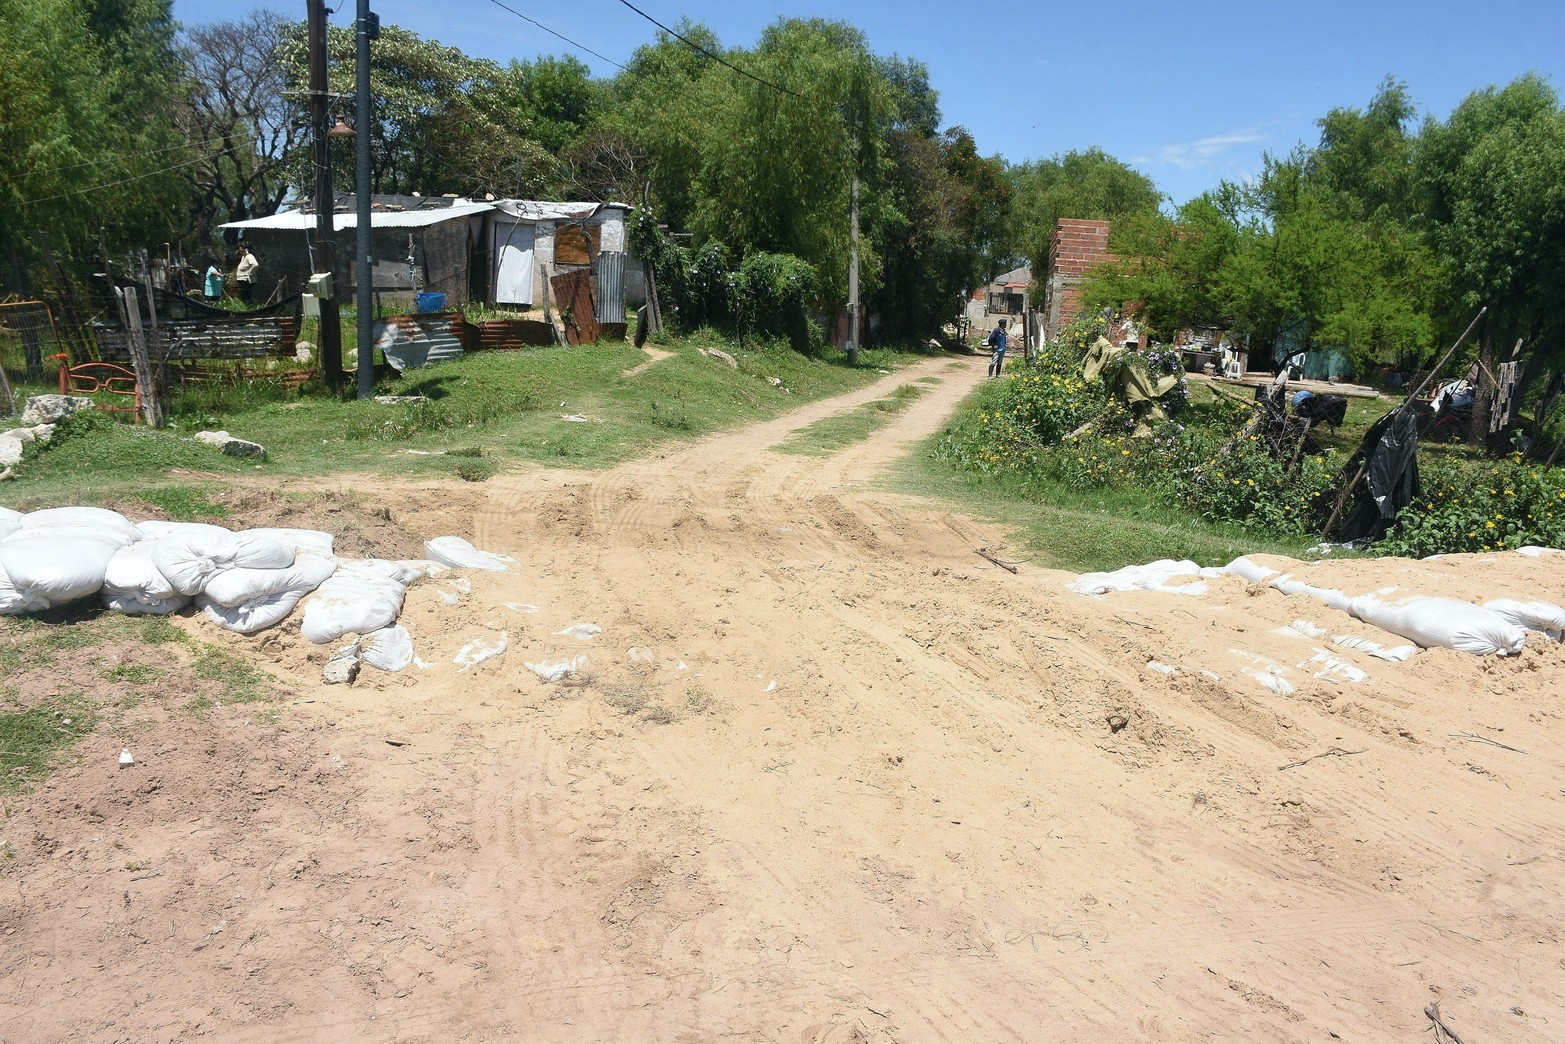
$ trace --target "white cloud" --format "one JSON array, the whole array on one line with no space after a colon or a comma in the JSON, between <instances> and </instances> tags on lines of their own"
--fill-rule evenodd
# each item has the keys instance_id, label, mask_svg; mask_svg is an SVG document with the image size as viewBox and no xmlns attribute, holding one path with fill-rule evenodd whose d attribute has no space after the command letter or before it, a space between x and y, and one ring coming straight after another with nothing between
<instances>
[{"instance_id":1,"label":"white cloud","mask_svg":"<svg viewBox=\"0 0 1565 1044\"><path fill-rule=\"evenodd\" d=\"M1194 142L1165 145L1159 148L1155 154L1138 162L1167 164L1187 171L1207 166L1236 146L1254 144L1264 140L1263 135L1252 132L1237 132L1223 135L1210 136Z\"/></svg>"}]
</instances>

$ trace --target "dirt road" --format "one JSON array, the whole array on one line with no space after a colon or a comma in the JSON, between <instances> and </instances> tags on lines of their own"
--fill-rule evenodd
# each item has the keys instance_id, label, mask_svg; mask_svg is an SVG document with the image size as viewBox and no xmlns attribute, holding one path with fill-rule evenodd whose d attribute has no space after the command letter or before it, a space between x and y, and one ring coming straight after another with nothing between
<instances>
[{"instance_id":1,"label":"dirt road","mask_svg":"<svg viewBox=\"0 0 1565 1044\"><path fill-rule=\"evenodd\" d=\"M419 538L453 532L520 559L517 571L415 586L404 615L424 666L328 688L295 624L256 640L233 640L297 690L275 724L241 706L198 719L146 713L95 733L82 761L0 820L12 860L0 869L0 1041L250 1041L1372 1041L1421 1039L1429 1005L1469 1044L1565 1039L1565 937L1561 928L1565 648L1537 640L1511 660L1431 650L1399 664L1330 646L1368 678L1325 680L1308 623L1350 637L1368 629L1323 606L1225 576L1200 595L1136 592L1093 599L1065 591L1069 575L1022 564L1014 575L975 555L1005 535L957 514L875 488L883 467L941 425L985 363L929 361L858 393L604 473L532 472L475 485L363 489ZM1565 556L1511 555L1302 565L1295 573L1328 586L1565 600ZM873 439L823 461L773 452L789 431L923 377L940 381ZM574 675L548 684L528 668L581 657ZM458 653L501 645L505 652L464 668ZM141 752L134 772L113 767L122 743ZM1267 672L1291 681L1286 695L1258 683Z\"/></svg>"}]
</instances>

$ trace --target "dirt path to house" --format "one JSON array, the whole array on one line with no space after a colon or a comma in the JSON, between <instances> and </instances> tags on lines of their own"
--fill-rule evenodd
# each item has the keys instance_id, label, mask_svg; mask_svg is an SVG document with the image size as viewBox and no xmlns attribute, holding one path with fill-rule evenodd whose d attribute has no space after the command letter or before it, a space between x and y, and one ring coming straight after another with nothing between
<instances>
[{"instance_id":1,"label":"dirt path to house","mask_svg":"<svg viewBox=\"0 0 1565 1044\"><path fill-rule=\"evenodd\" d=\"M453 532L520 559L518 570L415 586L404 615L424 664L396 676L367 671L351 688L318 685L322 656L289 627L234 642L297 690L277 723L261 723L253 706L220 710L203 720L145 714L91 737L83 760L30 798L7 802L0 830L0 1041L229 1041L1372 1041L1421 1039L1429 1005L1470 1044L1565 1038L1565 718L1565 648L1538 640L1504 661L1434 650L1395 664L1330 644L1369 629L1315 602L1220 577L1201 595L1139 592L1092 599L1064 590L1069 575L1022 565L1014 576L974 554L1005 542L993 527L874 487L882 468L940 425L984 371L980 359L926 362L870 389L605 473L533 472L474 485L363 488L418 538ZM1295 572L1324 586L1565 600L1565 557L1509 555L1312 564ZM941 380L874 438L826 460L774 453L788 432L923 377ZM1317 649L1331 649L1368 678L1327 680ZM574 676L550 685L528 668L581 657ZM454 658L504 639L505 652L465 669ZM135 770L114 768L122 744L139 752ZM1269 672L1295 687L1281 695L1258 683ZM560 633L579 623L602 628L587 639Z\"/></svg>"}]
</instances>

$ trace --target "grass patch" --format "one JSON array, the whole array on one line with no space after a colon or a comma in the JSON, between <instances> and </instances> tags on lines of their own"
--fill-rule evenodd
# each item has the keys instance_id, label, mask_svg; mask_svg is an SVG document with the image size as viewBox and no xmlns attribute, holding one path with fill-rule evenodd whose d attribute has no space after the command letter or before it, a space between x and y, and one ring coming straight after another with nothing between
<instances>
[{"instance_id":1,"label":"grass patch","mask_svg":"<svg viewBox=\"0 0 1565 1044\"><path fill-rule=\"evenodd\" d=\"M90 701L78 694L56 696L30 707L22 707L13 695L0 692L0 793L10 793L29 789L46 776L51 768L73 748L77 740L91 731L95 723L95 710Z\"/></svg>"},{"instance_id":2,"label":"grass patch","mask_svg":"<svg viewBox=\"0 0 1565 1044\"><path fill-rule=\"evenodd\" d=\"M217 695L200 694L191 704L192 710L203 711L218 704L254 703L276 699L280 692L272 677L248 662L214 645L202 645L197 648L192 666L197 678L217 684Z\"/></svg>"},{"instance_id":3,"label":"grass patch","mask_svg":"<svg viewBox=\"0 0 1565 1044\"><path fill-rule=\"evenodd\" d=\"M850 413L829 417L808 426L795 433L776 447L778 452L804 456L826 456L866 439L886 424L892 416L905 409L924 390L914 384L906 384L895 389L890 397L863 404Z\"/></svg>"},{"instance_id":4,"label":"grass patch","mask_svg":"<svg viewBox=\"0 0 1565 1044\"><path fill-rule=\"evenodd\" d=\"M612 466L670 441L681 441L773 417L811 401L864 386L911 355L884 349L864 350L854 367L836 349L805 356L780 341L736 343L709 330L666 343L673 356L631 377L624 373L646 356L628 342L471 354L381 382L376 393L426 397L424 402L393 405L307 394L281 401L232 389L180 399L171 426L158 432L96 414L63 424L51 445L29 450L13 481L0 488L0 505L34 507L137 499L153 502L179 520L221 517L213 498L225 482L237 476L263 476L276 480L347 472L435 478L452 477L454 449L485 465L462 468L456 475L477 482L516 462L596 468ZM267 447L266 462L227 457L190 437L215 426ZM719 348L735 359L737 368L702 354L702 348Z\"/></svg>"}]
</instances>

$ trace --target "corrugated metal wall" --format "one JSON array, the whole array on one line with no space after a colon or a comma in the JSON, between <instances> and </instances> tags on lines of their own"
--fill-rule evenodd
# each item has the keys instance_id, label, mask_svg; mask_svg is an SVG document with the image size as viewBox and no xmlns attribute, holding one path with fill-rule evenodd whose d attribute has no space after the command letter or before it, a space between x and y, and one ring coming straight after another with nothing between
<instances>
[{"instance_id":1,"label":"corrugated metal wall","mask_svg":"<svg viewBox=\"0 0 1565 1044\"><path fill-rule=\"evenodd\" d=\"M626 322L625 293L626 253L617 251L603 251L597 255L595 266L598 298L595 304L595 317L599 323L622 323Z\"/></svg>"}]
</instances>

